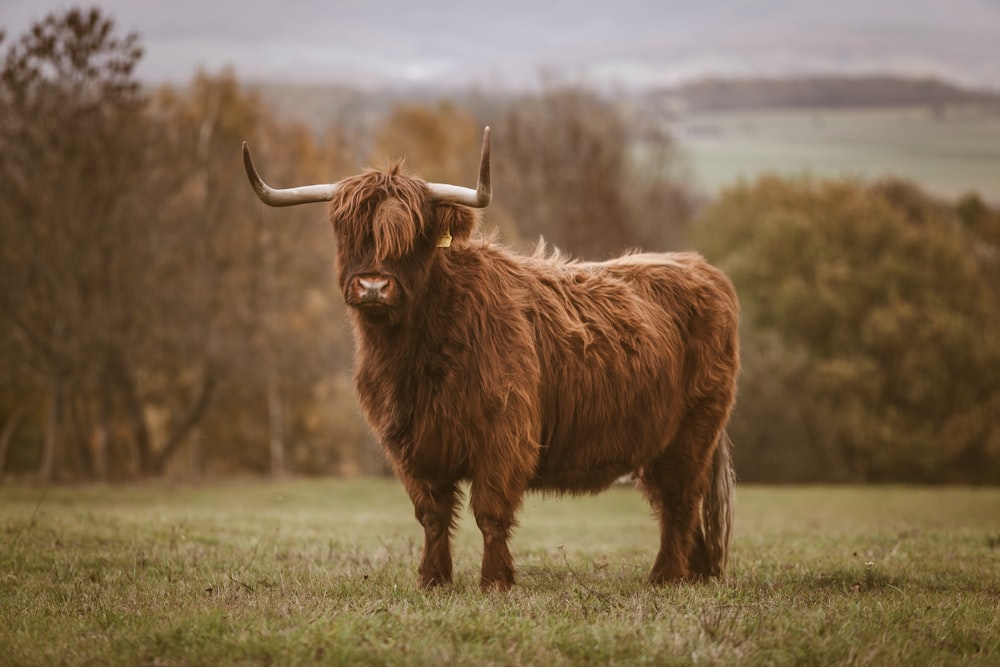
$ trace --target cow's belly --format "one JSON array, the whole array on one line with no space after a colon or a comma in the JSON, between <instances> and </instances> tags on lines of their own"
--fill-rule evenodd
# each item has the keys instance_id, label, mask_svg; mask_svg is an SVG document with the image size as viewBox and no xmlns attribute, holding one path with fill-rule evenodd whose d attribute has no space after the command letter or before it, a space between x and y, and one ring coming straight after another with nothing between
<instances>
[{"instance_id":1,"label":"cow's belly","mask_svg":"<svg viewBox=\"0 0 1000 667\"><path fill-rule=\"evenodd\" d=\"M596 401L570 405L565 402L549 405L549 421L542 424L541 450L537 467L531 486L536 489L586 493L605 489L621 477L635 472L662 454L676 433L682 412L664 408L668 401L663 386L647 386L637 390L624 390L616 394L617 401Z\"/></svg>"},{"instance_id":2,"label":"cow's belly","mask_svg":"<svg viewBox=\"0 0 1000 667\"><path fill-rule=\"evenodd\" d=\"M631 461L618 460L595 462L584 467L569 465L557 466L541 465L529 485L532 490L565 492L572 493L595 493L606 489L623 476L633 472L636 468Z\"/></svg>"}]
</instances>

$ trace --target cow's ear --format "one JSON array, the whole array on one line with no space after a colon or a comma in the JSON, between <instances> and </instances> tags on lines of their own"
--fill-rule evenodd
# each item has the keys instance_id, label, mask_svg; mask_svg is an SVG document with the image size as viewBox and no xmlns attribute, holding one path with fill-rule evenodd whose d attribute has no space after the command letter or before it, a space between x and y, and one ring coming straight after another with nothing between
<instances>
[{"instance_id":1,"label":"cow's ear","mask_svg":"<svg viewBox=\"0 0 1000 667\"><path fill-rule=\"evenodd\" d=\"M479 211L468 207L454 204L437 204L436 209L437 234L442 237L450 236L456 240L465 240L469 238L479 219Z\"/></svg>"}]
</instances>

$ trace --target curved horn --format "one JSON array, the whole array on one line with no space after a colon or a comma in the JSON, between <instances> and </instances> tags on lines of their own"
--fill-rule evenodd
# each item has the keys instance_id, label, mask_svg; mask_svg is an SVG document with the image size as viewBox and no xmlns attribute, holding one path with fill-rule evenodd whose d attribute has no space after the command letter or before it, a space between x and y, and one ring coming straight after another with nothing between
<instances>
[{"instance_id":1,"label":"curved horn","mask_svg":"<svg viewBox=\"0 0 1000 667\"><path fill-rule=\"evenodd\" d=\"M247 143L243 141L243 153L244 165L250 182L257 196L266 204L276 207L288 206L309 203L328 201L333 198L339 186L339 183L313 185L284 189L276 189L269 186L261 179L254 166Z\"/></svg>"},{"instance_id":2,"label":"curved horn","mask_svg":"<svg viewBox=\"0 0 1000 667\"><path fill-rule=\"evenodd\" d=\"M433 198L438 201L455 203L475 208L484 208L490 203L492 196L489 159L490 153L490 129L487 125L484 131L478 182L476 189L447 184L433 183L426 183Z\"/></svg>"}]
</instances>

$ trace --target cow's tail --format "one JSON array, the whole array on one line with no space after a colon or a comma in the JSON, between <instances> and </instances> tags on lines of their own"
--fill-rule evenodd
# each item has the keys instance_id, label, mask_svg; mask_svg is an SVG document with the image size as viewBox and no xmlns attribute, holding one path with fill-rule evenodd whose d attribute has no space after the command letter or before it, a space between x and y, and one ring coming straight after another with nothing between
<instances>
[{"instance_id":1,"label":"cow's tail","mask_svg":"<svg viewBox=\"0 0 1000 667\"><path fill-rule=\"evenodd\" d=\"M734 511L735 473L732 463L732 441L724 430L719 437L713 458L710 487L702 502L702 525L710 576L722 576L726 570Z\"/></svg>"}]
</instances>

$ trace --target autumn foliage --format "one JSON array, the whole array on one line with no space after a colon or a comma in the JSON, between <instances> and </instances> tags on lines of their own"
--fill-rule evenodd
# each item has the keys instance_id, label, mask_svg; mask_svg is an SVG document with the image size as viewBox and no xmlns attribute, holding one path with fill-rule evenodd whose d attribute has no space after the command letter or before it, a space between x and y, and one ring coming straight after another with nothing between
<instances>
[{"instance_id":1,"label":"autumn foliage","mask_svg":"<svg viewBox=\"0 0 1000 667\"><path fill-rule=\"evenodd\" d=\"M996 227L998 218L973 197L957 208L927 197L913 185L897 181L869 182L764 179L730 189L704 213L693 229L697 245L724 268L736 283L744 308L744 379L733 430L740 468L747 478L765 480L830 479L861 481L1000 481L1000 295L995 278L1000 258Z\"/></svg>"},{"instance_id":2,"label":"autumn foliage","mask_svg":"<svg viewBox=\"0 0 1000 667\"><path fill-rule=\"evenodd\" d=\"M138 35L121 35L100 11L74 9L50 15L8 43L0 65L0 474L58 479L118 479L144 475L213 475L243 472L351 474L386 470L371 444L351 388L352 346L333 272L334 243L321 209L269 210L255 202L240 165L240 142L248 140L276 186L336 180L402 156L412 173L433 180L471 185L482 125L493 126L495 196L483 224L513 246L531 247L539 238L586 259L604 259L624 249L673 250L692 246L729 272L743 302L743 372L732 431L738 473L748 481L855 481L998 482L1000 471L1000 214L973 194L956 203L934 200L910 183L766 178L734 187L698 210L683 180L675 177L676 147L661 127L584 88L559 86L524 95L397 103L361 118L332 114L327 127L307 127L277 114L230 72L196 73L187 85L144 90L133 74L143 52Z\"/></svg>"}]
</instances>

